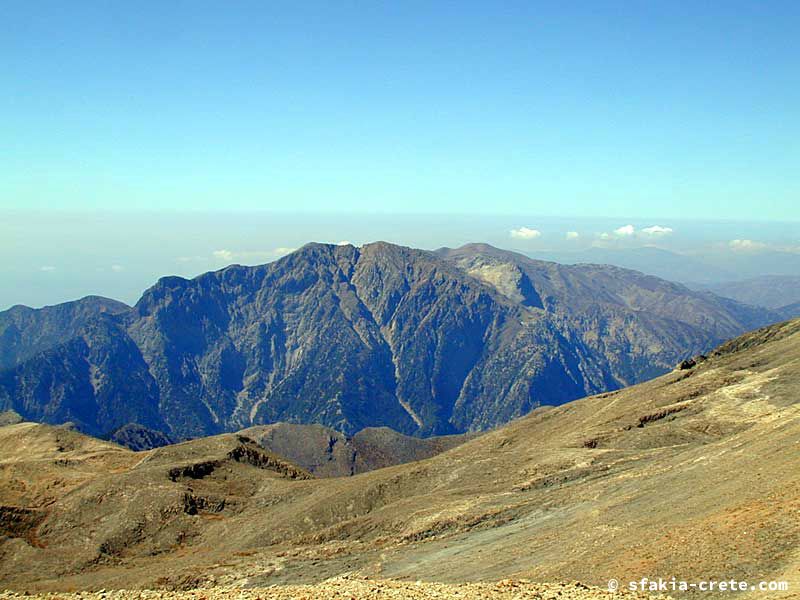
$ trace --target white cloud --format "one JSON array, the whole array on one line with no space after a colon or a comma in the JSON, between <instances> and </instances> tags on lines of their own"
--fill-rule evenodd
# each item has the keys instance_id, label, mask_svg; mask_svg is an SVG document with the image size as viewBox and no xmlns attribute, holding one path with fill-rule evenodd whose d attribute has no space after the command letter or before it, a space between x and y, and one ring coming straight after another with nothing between
<instances>
[{"instance_id":1,"label":"white cloud","mask_svg":"<svg viewBox=\"0 0 800 600\"><path fill-rule=\"evenodd\" d=\"M45 272L52 272L56 270L56 267L48 265L46 265L40 267L40 271Z\"/></svg>"},{"instance_id":2,"label":"white cloud","mask_svg":"<svg viewBox=\"0 0 800 600\"><path fill-rule=\"evenodd\" d=\"M611 233L605 232L599 234L598 237L600 240L607 241L614 239L627 238L634 238L636 235L636 231L633 225L629 224L614 229Z\"/></svg>"},{"instance_id":3,"label":"white cloud","mask_svg":"<svg viewBox=\"0 0 800 600\"><path fill-rule=\"evenodd\" d=\"M339 246L353 245L350 241L346 240L343 240L338 242L335 244Z\"/></svg>"},{"instance_id":4,"label":"white cloud","mask_svg":"<svg viewBox=\"0 0 800 600\"><path fill-rule=\"evenodd\" d=\"M569 231L567 232L566 232L565 236L567 240L574 240L579 238L580 236L579 232L573 231Z\"/></svg>"},{"instance_id":5,"label":"white cloud","mask_svg":"<svg viewBox=\"0 0 800 600\"><path fill-rule=\"evenodd\" d=\"M283 256L294 252L297 248L285 247L279 247L270 252L275 256Z\"/></svg>"},{"instance_id":6,"label":"white cloud","mask_svg":"<svg viewBox=\"0 0 800 600\"><path fill-rule=\"evenodd\" d=\"M110 267L110 269L114 272L120 272L124 270L124 268L123 266L118 264L115 264Z\"/></svg>"},{"instance_id":7,"label":"white cloud","mask_svg":"<svg viewBox=\"0 0 800 600\"><path fill-rule=\"evenodd\" d=\"M673 228L656 225L653 225L642 229L641 232L646 235L656 237L660 237L669 235L673 233Z\"/></svg>"},{"instance_id":8,"label":"white cloud","mask_svg":"<svg viewBox=\"0 0 800 600\"><path fill-rule=\"evenodd\" d=\"M225 261L230 261L234 260L235 253L231 251L226 249L219 249L221 250L216 250L212 252L214 258Z\"/></svg>"},{"instance_id":9,"label":"white cloud","mask_svg":"<svg viewBox=\"0 0 800 600\"><path fill-rule=\"evenodd\" d=\"M614 235L618 237L630 237L635 234L635 230L634 226L629 224L629 225L622 226L614 230Z\"/></svg>"},{"instance_id":10,"label":"white cloud","mask_svg":"<svg viewBox=\"0 0 800 600\"><path fill-rule=\"evenodd\" d=\"M535 229L528 228L523 226L519 228L510 230L510 236L515 239L536 239L542 235L540 231Z\"/></svg>"},{"instance_id":11,"label":"white cloud","mask_svg":"<svg viewBox=\"0 0 800 600\"><path fill-rule=\"evenodd\" d=\"M734 251L745 252L750 252L759 251L767 248L767 244L749 239L734 239L729 242L730 249Z\"/></svg>"},{"instance_id":12,"label":"white cloud","mask_svg":"<svg viewBox=\"0 0 800 600\"><path fill-rule=\"evenodd\" d=\"M622 244L626 246L638 242L642 242L647 239L660 238L673 234L673 229L669 227L658 225L654 225L637 230L632 224L627 224L619 227L610 232L603 232L596 235L597 239L594 243L604 247L609 244L614 245Z\"/></svg>"}]
</instances>

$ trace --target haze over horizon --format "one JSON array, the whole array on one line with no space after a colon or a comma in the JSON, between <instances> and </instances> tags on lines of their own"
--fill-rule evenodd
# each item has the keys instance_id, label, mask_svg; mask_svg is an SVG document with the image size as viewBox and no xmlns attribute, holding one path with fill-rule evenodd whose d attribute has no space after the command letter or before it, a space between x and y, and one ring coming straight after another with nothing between
<instances>
[{"instance_id":1,"label":"haze over horizon","mask_svg":"<svg viewBox=\"0 0 800 600\"><path fill-rule=\"evenodd\" d=\"M9 213L0 224L0 252L16 258L0 265L0 276L10 284L0 288L0 311L19 303L35 307L76 299L91 294L107 296L131 304L160 277L170 275L191 277L232 264L257 265L275 260L310 242L364 244L380 240L430 250L445 246L456 247L469 243L487 243L542 259L563 262L612 262L677 281L694 282L732 281L760 274L792 275L800 271L800 243L794 223L722 221L591 219L519 216L334 214L163 212L140 212L130 213ZM671 254L648 252L643 256L640 251L655 248ZM663 271L663 259L668 261L668 271ZM685 277L680 261L686 261Z\"/></svg>"}]
</instances>

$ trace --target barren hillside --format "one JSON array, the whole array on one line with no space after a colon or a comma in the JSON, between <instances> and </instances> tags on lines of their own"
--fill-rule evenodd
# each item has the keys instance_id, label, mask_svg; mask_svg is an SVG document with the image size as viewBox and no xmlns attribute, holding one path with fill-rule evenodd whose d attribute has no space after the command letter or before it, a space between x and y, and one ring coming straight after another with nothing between
<instances>
[{"instance_id":1,"label":"barren hillside","mask_svg":"<svg viewBox=\"0 0 800 600\"><path fill-rule=\"evenodd\" d=\"M136 453L59 428L25 423L0 427L0 499L5 537L0 547L0 586L35 590L152 587L261 586L284 583L314 583L352 571L373 578L459 582L525 578L537 581L580 581L602 587L611 576L621 580L673 575L690 581L709 579L786 580L799 590L800 542L800 319L748 334L720 347L706 361L630 388L542 410L432 458L350 477L315 479L245 437L229 434Z\"/></svg>"}]
</instances>

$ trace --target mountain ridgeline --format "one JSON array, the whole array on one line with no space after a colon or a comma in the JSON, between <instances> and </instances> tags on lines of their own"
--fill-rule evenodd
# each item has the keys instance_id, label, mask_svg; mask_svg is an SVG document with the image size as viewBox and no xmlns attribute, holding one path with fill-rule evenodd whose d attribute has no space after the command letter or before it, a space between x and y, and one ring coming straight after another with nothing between
<instances>
[{"instance_id":1,"label":"mountain ridgeline","mask_svg":"<svg viewBox=\"0 0 800 600\"><path fill-rule=\"evenodd\" d=\"M134 307L95 297L37 310L17 306L0 314L0 410L14 410L29 420L50 423L73 422L82 432L105 436L131 422L178 440L276 422L319 423L350 435L366 427L387 426L401 433L422 436L481 431L522 415L541 404L560 404L587 395L619 388L662 374L685 356L702 352L727 339L780 318L776 314L625 269L598 265L561 266L479 244L430 252L378 242L360 247L311 244L275 262L257 267L232 266L194 278L164 277L146 291Z\"/></svg>"}]
</instances>

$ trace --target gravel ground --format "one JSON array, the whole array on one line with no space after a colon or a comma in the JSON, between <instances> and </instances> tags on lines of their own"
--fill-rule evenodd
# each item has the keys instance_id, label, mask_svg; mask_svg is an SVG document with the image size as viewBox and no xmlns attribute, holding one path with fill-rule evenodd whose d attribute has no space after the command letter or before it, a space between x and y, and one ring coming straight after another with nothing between
<instances>
[{"instance_id":1,"label":"gravel ground","mask_svg":"<svg viewBox=\"0 0 800 600\"><path fill-rule=\"evenodd\" d=\"M512 600L534 599L539 600L600 600L648 598L666 600L668 596L653 596L622 591L615 593L599 588L576 583L535 583L524 580L504 580L500 582L452 584L367 579L356 577L337 577L315 585L293 585L252 588L221 587L183 591L127 590L74 593L54 593L34 595L8 591L0 592L0 600L26 598L40 598L68 600L212 600L225 599L248 600L321 600L328 599L367 600L400 599L404 600L457 598L461 600L481 599Z\"/></svg>"}]
</instances>

